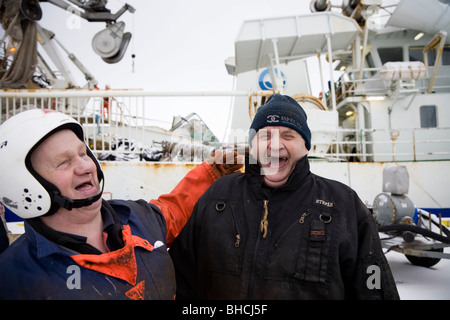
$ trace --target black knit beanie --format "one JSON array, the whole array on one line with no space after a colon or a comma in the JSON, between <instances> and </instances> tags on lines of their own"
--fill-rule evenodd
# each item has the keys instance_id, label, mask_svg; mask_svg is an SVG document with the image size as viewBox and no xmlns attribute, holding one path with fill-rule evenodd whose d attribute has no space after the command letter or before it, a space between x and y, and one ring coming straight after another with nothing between
<instances>
[{"instance_id":1,"label":"black knit beanie","mask_svg":"<svg viewBox=\"0 0 450 320\"><path fill-rule=\"evenodd\" d=\"M304 138L306 147L309 151L311 147L311 133L307 123L307 115L301 106L292 98L286 95L275 94L270 97L265 105L259 107L251 125L249 133L249 142L250 146L257 131L262 128L268 126L283 126L288 127L298 132Z\"/></svg>"}]
</instances>

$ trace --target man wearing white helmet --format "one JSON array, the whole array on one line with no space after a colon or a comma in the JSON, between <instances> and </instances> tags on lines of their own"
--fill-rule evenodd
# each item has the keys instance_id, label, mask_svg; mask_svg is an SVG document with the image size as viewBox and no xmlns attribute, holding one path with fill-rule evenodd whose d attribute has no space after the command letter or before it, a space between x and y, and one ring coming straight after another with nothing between
<instances>
[{"instance_id":1,"label":"man wearing white helmet","mask_svg":"<svg viewBox=\"0 0 450 320\"><path fill-rule=\"evenodd\" d=\"M242 165L228 164L219 165L212 162L221 154L208 160L189 172L172 192L148 203L144 200L134 201L116 200L106 201L101 198L104 182L102 170L97 160L85 143L82 126L73 119L61 113L40 109L35 109L20 113L0 125L0 202L25 220L25 233L0 255L0 299L173 299L175 294L175 281L173 267L167 249L184 226L199 196L220 176L236 171Z\"/></svg>"}]
</instances>

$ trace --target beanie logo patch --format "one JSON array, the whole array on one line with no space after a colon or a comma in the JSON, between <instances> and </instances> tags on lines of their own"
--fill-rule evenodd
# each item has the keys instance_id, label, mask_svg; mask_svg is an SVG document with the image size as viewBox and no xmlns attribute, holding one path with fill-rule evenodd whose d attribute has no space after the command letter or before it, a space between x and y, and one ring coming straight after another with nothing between
<instances>
[{"instance_id":1,"label":"beanie logo patch","mask_svg":"<svg viewBox=\"0 0 450 320\"><path fill-rule=\"evenodd\" d=\"M268 115L266 118L266 123L274 123L289 124L299 127L297 128L302 128L302 124L298 121L297 120L290 117L277 115Z\"/></svg>"},{"instance_id":2,"label":"beanie logo patch","mask_svg":"<svg viewBox=\"0 0 450 320\"><path fill-rule=\"evenodd\" d=\"M280 122L280 116L278 115L268 115L266 119L266 122L269 123L276 123Z\"/></svg>"},{"instance_id":3,"label":"beanie logo patch","mask_svg":"<svg viewBox=\"0 0 450 320\"><path fill-rule=\"evenodd\" d=\"M281 121L286 124L291 124L295 126L296 126L301 129L302 128L302 124L300 122L293 118L285 116L281 116Z\"/></svg>"}]
</instances>

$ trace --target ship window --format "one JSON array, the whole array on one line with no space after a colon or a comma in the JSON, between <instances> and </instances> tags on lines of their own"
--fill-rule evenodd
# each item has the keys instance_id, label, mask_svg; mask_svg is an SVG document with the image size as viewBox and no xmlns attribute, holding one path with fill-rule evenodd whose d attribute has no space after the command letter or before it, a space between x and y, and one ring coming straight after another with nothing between
<instances>
[{"instance_id":1,"label":"ship window","mask_svg":"<svg viewBox=\"0 0 450 320\"><path fill-rule=\"evenodd\" d=\"M426 105L420 107L420 118L421 128L433 128L437 127L436 106L432 105Z\"/></svg>"},{"instance_id":2,"label":"ship window","mask_svg":"<svg viewBox=\"0 0 450 320\"><path fill-rule=\"evenodd\" d=\"M441 58L441 64L444 65L450 65L450 48L449 46L445 46L443 49L443 50ZM433 66L435 62L437 54L438 54L438 50L436 49L437 50L432 50L428 52L428 56L429 66Z\"/></svg>"},{"instance_id":3,"label":"ship window","mask_svg":"<svg viewBox=\"0 0 450 320\"><path fill-rule=\"evenodd\" d=\"M393 48L379 48L378 51L382 64L388 62L403 61L403 49L400 47L397 47Z\"/></svg>"},{"instance_id":4,"label":"ship window","mask_svg":"<svg viewBox=\"0 0 450 320\"><path fill-rule=\"evenodd\" d=\"M443 50L442 57L442 64L445 65L450 65L450 48L449 46L445 46Z\"/></svg>"},{"instance_id":5,"label":"ship window","mask_svg":"<svg viewBox=\"0 0 450 320\"><path fill-rule=\"evenodd\" d=\"M419 61L424 62L423 53L423 46L422 48L418 47L410 47L409 50L409 61ZM429 60L430 62L430 58L429 56Z\"/></svg>"},{"instance_id":6,"label":"ship window","mask_svg":"<svg viewBox=\"0 0 450 320\"><path fill-rule=\"evenodd\" d=\"M369 52L366 57L366 60L369 68L375 68L375 64L373 60L372 54Z\"/></svg>"},{"instance_id":7,"label":"ship window","mask_svg":"<svg viewBox=\"0 0 450 320\"><path fill-rule=\"evenodd\" d=\"M372 54L369 52L366 56L366 61L369 68L375 68L375 65ZM375 75L376 71L372 71L369 73L373 76ZM366 76L366 72L364 72L365 77Z\"/></svg>"},{"instance_id":8,"label":"ship window","mask_svg":"<svg viewBox=\"0 0 450 320\"><path fill-rule=\"evenodd\" d=\"M409 50L409 61L419 61L424 62L423 53L424 48L422 47L410 47ZM441 56L442 61L441 64L444 65L450 65L450 46L445 46L442 53L442 58ZM428 65L430 66L434 66L436 58L436 50L432 50L428 52Z\"/></svg>"}]
</instances>

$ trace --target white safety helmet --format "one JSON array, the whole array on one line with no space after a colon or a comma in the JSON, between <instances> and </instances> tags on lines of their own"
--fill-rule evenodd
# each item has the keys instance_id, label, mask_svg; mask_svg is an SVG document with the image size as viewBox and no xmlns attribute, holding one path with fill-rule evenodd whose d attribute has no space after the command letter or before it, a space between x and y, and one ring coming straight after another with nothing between
<instances>
[{"instance_id":1,"label":"white safety helmet","mask_svg":"<svg viewBox=\"0 0 450 320\"><path fill-rule=\"evenodd\" d=\"M68 210L88 205L96 201L101 197L102 192L91 198L73 200L62 195L58 188L41 177L32 167L30 158L33 150L45 139L57 131L64 129L71 129L84 143L84 135L82 126L74 119L62 113L44 109L32 109L20 113L12 117L0 125L0 202L18 216L25 219L52 214L62 207ZM96 164L99 182L103 181L103 173L97 160L86 144L87 154Z\"/></svg>"}]
</instances>

